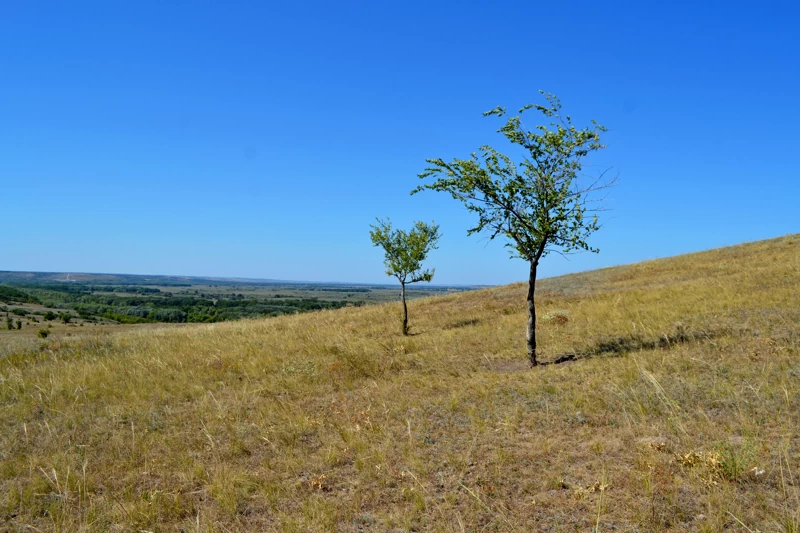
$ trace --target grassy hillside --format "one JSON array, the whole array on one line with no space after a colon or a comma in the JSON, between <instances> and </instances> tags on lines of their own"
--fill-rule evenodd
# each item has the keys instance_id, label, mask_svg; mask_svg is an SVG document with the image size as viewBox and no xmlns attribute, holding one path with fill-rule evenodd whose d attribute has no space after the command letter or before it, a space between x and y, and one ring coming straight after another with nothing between
<instances>
[{"instance_id":1,"label":"grassy hillside","mask_svg":"<svg viewBox=\"0 0 800 533\"><path fill-rule=\"evenodd\" d=\"M527 370L524 344L525 286L516 285L415 301L410 306L413 337L399 336L399 303L267 319L18 342L0 364L0 531L592 531L800 531L800 235L735 247L547 280L539 285L540 344L543 361L574 353L578 360Z\"/></svg>"}]
</instances>

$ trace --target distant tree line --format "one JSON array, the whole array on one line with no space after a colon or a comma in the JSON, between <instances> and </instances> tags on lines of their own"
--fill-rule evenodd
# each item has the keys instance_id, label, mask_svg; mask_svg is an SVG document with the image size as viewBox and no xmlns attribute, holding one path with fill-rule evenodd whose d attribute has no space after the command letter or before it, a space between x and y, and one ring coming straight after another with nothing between
<instances>
[{"instance_id":1,"label":"distant tree line","mask_svg":"<svg viewBox=\"0 0 800 533\"><path fill-rule=\"evenodd\" d=\"M16 288L5 285L0 285L0 302L11 303L39 303L38 299L27 293Z\"/></svg>"},{"instance_id":2,"label":"distant tree line","mask_svg":"<svg viewBox=\"0 0 800 533\"><path fill-rule=\"evenodd\" d=\"M372 292L372 289L359 287L360 288L353 288L325 287L307 287L305 286L301 288L306 291L338 292L355 293L367 293Z\"/></svg>"},{"instance_id":3,"label":"distant tree line","mask_svg":"<svg viewBox=\"0 0 800 533\"><path fill-rule=\"evenodd\" d=\"M28 283L22 282L14 284L17 289L46 290L71 294L91 294L97 292L104 292L138 294L142 295L159 294L164 294L159 288L125 285L93 285L70 283L47 282L43 283ZM0 284L0 288L4 287Z\"/></svg>"},{"instance_id":4,"label":"distant tree line","mask_svg":"<svg viewBox=\"0 0 800 533\"><path fill-rule=\"evenodd\" d=\"M16 302L38 303L48 307L66 310L59 314L49 311L44 314L44 319L50 321L57 318L65 322L74 317L68 310L74 311L82 319L91 321L105 319L129 324L162 322L171 323L198 322L212 322L283 315L326 309L335 309L350 305L360 305L364 302L327 301L316 298L247 298L241 294L207 295L175 295L152 288L123 286L116 287L60 283L44 283L40 284L19 284L14 288L0 286ZM11 308L10 313L17 315L35 314L20 308Z\"/></svg>"}]
</instances>

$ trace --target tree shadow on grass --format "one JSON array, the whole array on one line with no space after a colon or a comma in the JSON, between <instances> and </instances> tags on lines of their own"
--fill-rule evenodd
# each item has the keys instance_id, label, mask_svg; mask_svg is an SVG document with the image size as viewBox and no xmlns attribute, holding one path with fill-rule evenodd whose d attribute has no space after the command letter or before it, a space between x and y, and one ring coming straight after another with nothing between
<instances>
[{"instance_id":1,"label":"tree shadow on grass","mask_svg":"<svg viewBox=\"0 0 800 533\"><path fill-rule=\"evenodd\" d=\"M679 327L675 333L667 334L657 337L648 338L641 335L633 335L625 337L619 337L602 340L584 351L560 354L553 360L539 363L540 366L559 364L604 355L620 356L633 351L661 349L668 349L676 345L698 342L715 338L721 335L721 332L701 330L690 332Z\"/></svg>"}]
</instances>

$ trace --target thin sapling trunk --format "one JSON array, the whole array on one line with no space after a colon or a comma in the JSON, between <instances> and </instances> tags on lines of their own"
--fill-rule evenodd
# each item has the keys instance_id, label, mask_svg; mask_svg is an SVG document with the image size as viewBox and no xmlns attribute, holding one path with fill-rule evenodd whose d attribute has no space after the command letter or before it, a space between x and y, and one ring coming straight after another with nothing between
<instances>
[{"instance_id":1,"label":"thin sapling trunk","mask_svg":"<svg viewBox=\"0 0 800 533\"><path fill-rule=\"evenodd\" d=\"M529 284L527 298L528 317L526 341L527 341L527 349L530 365L532 367L537 366L536 341L536 315L534 295L535 291L535 285L537 273L537 261L531 261L530 265Z\"/></svg>"},{"instance_id":2,"label":"thin sapling trunk","mask_svg":"<svg viewBox=\"0 0 800 533\"><path fill-rule=\"evenodd\" d=\"M406 298L405 283L401 281L401 297L403 308L403 316L402 331L403 335L408 335L408 311L407 307Z\"/></svg>"}]
</instances>

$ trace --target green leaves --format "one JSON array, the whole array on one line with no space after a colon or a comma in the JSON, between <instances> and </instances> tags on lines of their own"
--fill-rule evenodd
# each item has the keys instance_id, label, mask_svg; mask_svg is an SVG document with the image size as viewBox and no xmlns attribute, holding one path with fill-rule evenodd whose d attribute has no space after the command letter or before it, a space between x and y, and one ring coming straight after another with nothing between
<instances>
[{"instance_id":1,"label":"green leaves","mask_svg":"<svg viewBox=\"0 0 800 533\"><path fill-rule=\"evenodd\" d=\"M449 163L440 158L427 160L429 166L418 176L422 179L434 178L434 182L424 184L413 190L412 194L425 190L445 192L463 203L467 209L477 215L477 223L467 234L488 231L491 240L500 235L507 237L513 256L535 263L550 251L555 250L565 253L581 250L594 251L587 243L588 236L600 227L596 216L586 216L591 194L610 185L602 182L602 176L587 186L581 185L583 159L592 152L606 147L599 140L606 128L592 121L592 126L579 129L573 125L570 116L562 117L560 100L554 95L540 91L546 101L545 105L531 104L522 107L520 114L534 109L550 120L549 124L536 126L531 130L524 127L520 116L509 117L504 125L497 131L513 144L521 146L528 154L518 165L509 157L488 146L483 146L468 159L454 159ZM498 107L483 114L503 117L507 109Z\"/></svg>"},{"instance_id":2,"label":"green leaves","mask_svg":"<svg viewBox=\"0 0 800 533\"><path fill-rule=\"evenodd\" d=\"M433 223L427 224L419 221L415 222L411 231L393 230L390 220L377 220L377 224L371 227L370 235L373 245L383 247L385 254L386 275L396 277L402 284L422 281L429 282L433 279L434 270L423 270L421 264L431 250L436 249L439 237L439 226Z\"/></svg>"}]
</instances>

